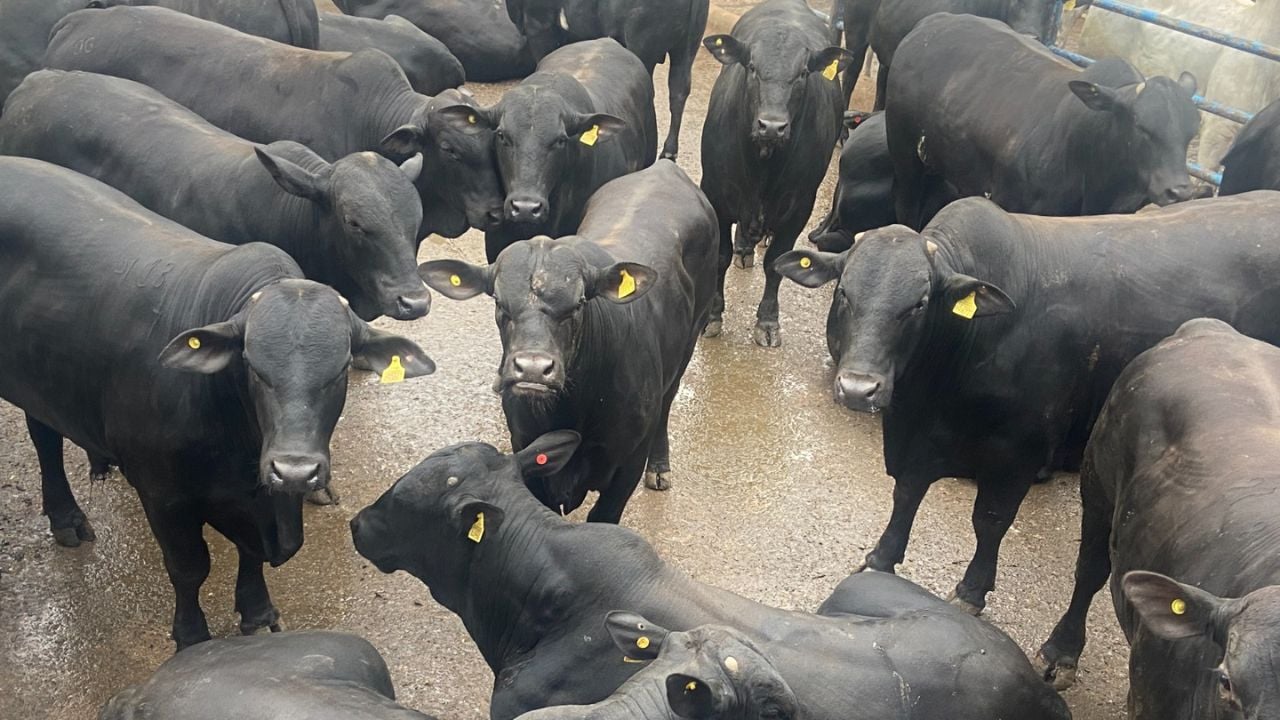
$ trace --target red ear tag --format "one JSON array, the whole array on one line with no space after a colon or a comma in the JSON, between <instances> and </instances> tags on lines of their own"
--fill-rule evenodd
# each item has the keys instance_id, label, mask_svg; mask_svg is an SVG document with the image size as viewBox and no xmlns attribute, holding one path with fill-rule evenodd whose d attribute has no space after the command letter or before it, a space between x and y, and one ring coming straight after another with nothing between
<instances>
[{"instance_id":1,"label":"red ear tag","mask_svg":"<svg viewBox=\"0 0 1280 720\"><path fill-rule=\"evenodd\" d=\"M548 458L546 454L542 453L537 455L535 459L536 464L540 466L547 464Z\"/></svg>"}]
</instances>

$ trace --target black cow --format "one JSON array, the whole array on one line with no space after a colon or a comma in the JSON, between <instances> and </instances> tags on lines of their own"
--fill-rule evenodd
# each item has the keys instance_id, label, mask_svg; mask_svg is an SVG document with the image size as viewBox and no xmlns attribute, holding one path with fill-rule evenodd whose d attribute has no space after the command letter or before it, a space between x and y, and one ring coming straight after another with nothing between
<instances>
[{"instance_id":1,"label":"black cow","mask_svg":"<svg viewBox=\"0 0 1280 720\"><path fill-rule=\"evenodd\" d=\"M158 6L224 25L246 33L302 48L316 50L319 46L319 16L314 0L86 0L80 7L101 8L117 6Z\"/></svg>"},{"instance_id":2,"label":"black cow","mask_svg":"<svg viewBox=\"0 0 1280 720\"><path fill-rule=\"evenodd\" d=\"M99 716L99 720L139 720L143 718L195 720L278 720L282 718L305 718L309 720L434 720L396 704L392 680L383 658L369 642L352 634L324 631L309 631L213 640L188 649L167 660L142 684L124 689L112 697Z\"/></svg>"},{"instance_id":3,"label":"black cow","mask_svg":"<svg viewBox=\"0 0 1280 720\"><path fill-rule=\"evenodd\" d=\"M706 27L710 0L649 0L643 3L600 3L594 0L507 0L507 9L512 19L525 35L535 58L539 60L564 44L610 36L638 56L651 75L658 64L670 59L668 80L671 120L669 132L662 149L661 158L674 159L678 153L679 137L685 105L691 89L693 63Z\"/></svg>"},{"instance_id":4,"label":"black cow","mask_svg":"<svg viewBox=\"0 0 1280 720\"><path fill-rule=\"evenodd\" d=\"M1185 320L1201 316L1221 317L1257 338L1280 339L1280 245L1263 241L1280 221L1280 194L1268 192L1192 203L1140 215L1061 219L1008 214L984 199L965 199L949 205L921 235L899 225L869 232L848 252L837 255L796 251L778 261L780 272L808 288L838 281L827 325L827 344L836 361L835 401L853 410L883 413L885 469L895 478L894 505L889 524L864 564L871 569L891 571L903 558L914 515L929 486L939 477L974 478L979 486L972 519L977 539L976 553L956 591L957 598L977 612L994 586L999 545L1037 474L1077 466L1094 419L1116 376L1131 359L1175 330Z\"/></svg>"},{"instance_id":5,"label":"black cow","mask_svg":"<svg viewBox=\"0 0 1280 720\"><path fill-rule=\"evenodd\" d=\"M839 177L829 214L809 235L809 239L821 250L827 252L842 252L852 246L854 236L864 231L892 224L896 221L893 205L893 164L888 150L883 113L870 114L851 111L845 113L845 126L852 131L842 148L839 166Z\"/></svg>"},{"instance_id":6,"label":"black cow","mask_svg":"<svg viewBox=\"0 0 1280 720\"><path fill-rule=\"evenodd\" d=\"M52 28L66 14L85 8L89 0L8 0L0 3L0 105L7 96L29 73L42 67L42 61Z\"/></svg>"},{"instance_id":7,"label":"black cow","mask_svg":"<svg viewBox=\"0 0 1280 720\"><path fill-rule=\"evenodd\" d=\"M801 0L768 0L745 13L729 34L706 37L705 45L724 66L713 89L702 137L703 189L716 211L720 226L719 289L706 332L709 337L720 334L724 309L723 286L725 273L735 254L744 268L749 266L757 243L767 236L773 237L765 257L766 284L753 337L759 346L781 346L778 299L780 278L773 266L777 257L790 250L809 219L834 146L841 131L842 102L838 74L851 58L843 49L830 46L826 24ZM729 231L737 223L738 239Z\"/></svg>"},{"instance_id":8,"label":"black cow","mask_svg":"<svg viewBox=\"0 0 1280 720\"><path fill-rule=\"evenodd\" d=\"M0 307L0 338L0 397L24 410L40 462L44 508L57 542L69 546L95 538L71 491L62 464L63 437L118 466L138 492L176 593L173 635L179 649L210 638L198 593L210 567L201 527L207 523L236 544L240 560L235 603L244 632L280 623L263 578L262 563L283 564L303 543L302 494L327 486L330 474L328 440L343 408L349 366L374 368L388 381L430 373L435 368L419 347L401 337L375 330L355 316L332 289L303 279L295 262L279 248L256 243L236 247L211 241L153 213L100 182L39 160L0 157Z\"/></svg>"},{"instance_id":9,"label":"black cow","mask_svg":"<svg viewBox=\"0 0 1280 720\"><path fill-rule=\"evenodd\" d=\"M1194 189L1186 168L1187 147L1199 128L1199 113L1191 99L1196 80L1185 72L1177 82L1161 76L1146 80L1125 61L1107 58L1082 71L1063 62L1031 39L994 20L939 13L922 20L900 45L889 81L886 117L889 147L894 164L897 220L914 228L922 227L942 205L937 195L986 196L1008 211L1050 215L1084 215L1133 212L1149 202L1165 205L1191 198Z\"/></svg>"},{"instance_id":10,"label":"black cow","mask_svg":"<svg viewBox=\"0 0 1280 720\"><path fill-rule=\"evenodd\" d=\"M840 44L842 33L845 46L852 55L851 63L843 73L842 86L845 108L849 104L858 79L862 72L870 42L870 28L875 15L882 0L834 0L831 15L831 31L834 44Z\"/></svg>"},{"instance_id":11,"label":"black cow","mask_svg":"<svg viewBox=\"0 0 1280 720\"><path fill-rule=\"evenodd\" d=\"M535 64L524 37L511 21L504 7L504 0L413 0L333 0L345 14L361 17L380 19L393 14L402 16L424 31L443 42L463 64L468 79L474 82L493 82L523 77L533 72Z\"/></svg>"},{"instance_id":12,"label":"black cow","mask_svg":"<svg viewBox=\"0 0 1280 720\"><path fill-rule=\"evenodd\" d=\"M428 34L400 16L390 15L381 20L328 13L320 15L320 50L354 52L368 48L379 49L391 56L402 69L414 90L424 95L434 95L447 89L461 86L465 81L465 73L461 63L442 42Z\"/></svg>"},{"instance_id":13,"label":"black cow","mask_svg":"<svg viewBox=\"0 0 1280 720\"><path fill-rule=\"evenodd\" d=\"M1280 349L1245 337L1215 320L1194 320L1132 362L1117 381L1089 441L1081 470L1082 536L1071 605L1040 652L1048 661L1048 679L1069 687L1085 642L1085 619L1093 597L1111 575L1116 615L1131 645L1129 716L1138 720L1234 718L1269 719L1280 717L1280 680L1274 658L1280 639L1280 559L1274 549L1280 525L1276 499L1280 484L1280 449L1275 440L1280 416Z\"/></svg>"},{"instance_id":14,"label":"black cow","mask_svg":"<svg viewBox=\"0 0 1280 720\"><path fill-rule=\"evenodd\" d=\"M288 47L162 8L121 7L72 13L55 26L45 61L48 67L114 75L146 84L233 134L256 143L296 140L330 162L355 152L381 149L405 157L422 151L425 169L417 183L424 210L419 237L434 233L456 238L470 227L484 228L501 217L502 189L493 155L492 135L473 127L469 96L450 90L435 99L415 93L396 62L383 52L371 49L352 53L328 53Z\"/></svg>"},{"instance_id":15,"label":"black cow","mask_svg":"<svg viewBox=\"0 0 1280 720\"><path fill-rule=\"evenodd\" d=\"M1264 108L1240 131L1222 162L1223 166L1220 195L1228 195L1263 189L1280 190L1280 101L1276 101Z\"/></svg>"},{"instance_id":16,"label":"black cow","mask_svg":"<svg viewBox=\"0 0 1280 720\"><path fill-rule=\"evenodd\" d=\"M489 715L504 720L546 706L600 703L643 667L633 662L664 646L662 628L683 631L706 625L729 625L750 641L794 695L799 719L842 720L858 717L1053 720L1069 718L1065 702L1042 682L1016 644L991 625L968 616L907 581L882 573L864 573L845 580L815 614L775 609L691 579L661 559L639 534L618 526L568 522L540 505L522 484L557 471L574 453L576 434L558 431L538 439L513 456L481 443L457 445L432 454L351 521L356 549L384 572L406 570L424 582L436 600L459 615L496 677ZM660 661L594 717L668 718ZM740 669L766 671L756 659L742 656ZM624 655L610 638L610 628L623 637L629 651ZM582 717L578 711L564 710L566 717Z\"/></svg>"},{"instance_id":17,"label":"black cow","mask_svg":"<svg viewBox=\"0 0 1280 720\"><path fill-rule=\"evenodd\" d=\"M330 165L302 145L287 141L260 147L220 130L147 86L119 78L89 73L42 70L28 76L6 103L7 112L0 119L0 154L32 157L72 169L118 188L149 209L212 239L234 244L262 241L281 247L295 259L308 278L331 285L350 301L353 312L366 321L384 314L403 321L427 315L431 296L416 273L420 204L412 183L421 169L421 156L400 167L375 153L352 154Z\"/></svg>"},{"instance_id":18,"label":"black cow","mask_svg":"<svg viewBox=\"0 0 1280 720\"><path fill-rule=\"evenodd\" d=\"M643 474L647 487L664 490L670 487L668 420L671 406L705 321L714 289L716 226L713 211L695 185L672 161L662 161L651 168L610 182L593 197L577 235L559 239L542 237L510 246L488 267L451 260L427 262L420 268L427 283L449 298L466 299L484 292L494 297L503 349L499 384L514 448L523 448L551 429L575 429L585 438L573 461L554 475L534 482L533 493L548 506L568 513L581 505L590 489L601 493L587 519L617 523Z\"/></svg>"},{"instance_id":19,"label":"black cow","mask_svg":"<svg viewBox=\"0 0 1280 720\"><path fill-rule=\"evenodd\" d=\"M543 58L536 73L505 93L497 105L477 113L481 128L492 129L497 143L497 159L506 193L504 224L486 233L486 245L490 261L509 243L539 235L565 236L576 232L589 199L601 186L618 177L651 166L656 158L657 128L652 79L638 59L610 38L570 44Z\"/></svg>"}]
</instances>

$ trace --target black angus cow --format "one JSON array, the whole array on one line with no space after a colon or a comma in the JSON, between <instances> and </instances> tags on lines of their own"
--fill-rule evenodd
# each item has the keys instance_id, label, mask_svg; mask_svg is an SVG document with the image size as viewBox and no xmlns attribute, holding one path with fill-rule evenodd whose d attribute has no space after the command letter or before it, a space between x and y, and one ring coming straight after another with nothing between
<instances>
[{"instance_id":1,"label":"black angus cow","mask_svg":"<svg viewBox=\"0 0 1280 720\"><path fill-rule=\"evenodd\" d=\"M1220 195L1228 195L1263 189L1280 190L1280 101L1276 101L1264 108L1240 131L1222 162L1223 166Z\"/></svg>"},{"instance_id":2,"label":"black angus cow","mask_svg":"<svg viewBox=\"0 0 1280 720\"><path fill-rule=\"evenodd\" d=\"M889 146L895 168L895 196L898 221L915 228L923 227L949 196L986 196L1008 211L1048 215L1084 215L1133 212L1149 202L1165 205L1191 198L1194 189L1186 168L1187 147L1199 128L1199 113L1191 99L1196 80L1185 72L1178 82L1160 76L1146 80L1125 61L1107 58L1082 71L1056 58L1038 43L991 19L939 13L922 20L900 45L889 81L886 120Z\"/></svg>"},{"instance_id":3,"label":"black angus cow","mask_svg":"<svg viewBox=\"0 0 1280 720\"><path fill-rule=\"evenodd\" d=\"M330 285L349 300L352 310L365 321L383 315L410 321L428 314L431 297L415 270L421 212L413 181L422 168L420 156L400 168L382 156L368 152L350 155L330 165L302 145L287 141L260 147L220 130L147 86L120 78L89 73L45 70L31 74L10 97L0 121L0 154L30 157L60 165L97 179L129 195L145 207L207 237L236 245L259 241L281 247L293 257L308 278Z\"/></svg>"},{"instance_id":4,"label":"black angus cow","mask_svg":"<svg viewBox=\"0 0 1280 720\"><path fill-rule=\"evenodd\" d=\"M573 461L552 476L538 479L531 489L544 504L567 513L579 507L591 489L601 493L588 520L617 523L642 476L650 489L669 489L668 416L706 317L714 288L716 225L713 211L694 183L671 161L662 161L648 169L610 182L593 197L577 235L558 239L542 237L513 244L488 267L452 260L432 261L421 266L424 280L447 297L463 300L485 292L494 298L504 354L498 371L502 402L514 448L524 448L549 430L574 429L585 438Z\"/></svg>"},{"instance_id":5,"label":"black angus cow","mask_svg":"<svg viewBox=\"0 0 1280 720\"><path fill-rule=\"evenodd\" d=\"M513 456L480 443L458 445L433 453L351 521L355 548L385 573L403 569L423 581L437 601L459 615L496 678L489 716L503 720L546 706L601 703L637 672L644 652L662 647L661 628L683 631L710 624L731 626L752 642L794 694L800 719L845 720L857 717L944 717L959 720L1064 720L1070 716L1062 699L1042 682L1018 646L997 629L950 606L910 582L882 573L864 573L845 580L815 614L775 609L691 579L661 559L641 536L625 528L594 523L571 523L541 506L523 484L555 472L575 452L576 433L558 432L541 437ZM656 683L642 675L597 717L661 718L665 696L643 691ZM625 656L610 637L610 625L631 649Z\"/></svg>"},{"instance_id":6,"label":"black angus cow","mask_svg":"<svg viewBox=\"0 0 1280 720\"><path fill-rule=\"evenodd\" d=\"M702 137L702 187L717 212L720 228L719 289L706 332L709 337L721 333L724 276L735 255L744 267L749 267L757 244L766 236L773 237L765 257L766 286L758 311L753 340L761 346L781 346L778 299L780 277L772 266L777 257L790 250L809 219L833 149L841 130L842 105L838 73L850 60L848 52L830 45L825 23L801 0L768 0L745 13L729 34L706 37L705 45L724 66L714 86ZM729 231L737 223L738 239Z\"/></svg>"},{"instance_id":7,"label":"black angus cow","mask_svg":"<svg viewBox=\"0 0 1280 720\"><path fill-rule=\"evenodd\" d=\"M872 114L850 111L845 113L845 126L851 131L842 148L839 164L839 176L829 215L809 234L809 240L824 252L842 252L852 246L854 236L864 231L893 224L896 220L893 204L893 167L887 144L883 113Z\"/></svg>"},{"instance_id":8,"label":"black angus cow","mask_svg":"<svg viewBox=\"0 0 1280 720\"><path fill-rule=\"evenodd\" d=\"M433 720L430 716L396 705L393 683L384 659L368 641L354 635L325 631L307 631L213 640L188 649L167 660L144 682L116 693L103 708L98 720L280 720L284 718L305 718L309 720Z\"/></svg>"},{"instance_id":9,"label":"black angus cow","mask_svg":"<svg viewBox=\"0 0 1280 720\"><path fill-rule=\"evenodd\" d=\"M915 514L930 485L940 477L974 478L978 487L972 518L978 546L955 595L972 610L980 611L995 583L998 548L1036 476L1078 465L1090 428L1114 380L1128 362L1191 318L1207 315L1227 320L1251 335L1280 342L1280 244L1265 242L1280 219L1280 194L1265 192L1232 198L1203 200L1134 216L1055 218L1008 214L984 199L965 199L948 206L921 235L900 225L868 232L850 251L837 255L796 251L778 261L781 273L807 287L838 281L827 325L827 345L838 366L833 389L836 402L856 411L882 412L886 471L895 478L892 518L864 566L889 572L902 561Z\"/></svg>"},{"instance_id":10,"label":"black angus cow","mask_svg":"<svg viewBox=\"0 0 1280 720\"><path fill-rule=\"evenodd\" d=\"M1085 622L1091 601L1110 575L1116 615L1131 645L1129 715L1136 720L1238 718L1275 718L1280 712L1280 682L1274 659L1280 631L1280 559L1274 550L1280 524L1275 497L1280 487L1280 448L1274 440L1280 423L1280 349L1243 336L1217 320L1198 319L1184 324L1175 334L1136 358L1119 377L1090 438L1081 468L1082 534L1071 604L1040 652L1047 679L1064 688L1072 685L1085 640Z\"/></svg>"},{"instance_id":11,"label":"black angus cow","mask_svg":"<svg viewBox=\"0 0 1280 720\"><path fill-rule=\"evenodd\" d=\"M574 43L549 54L538 64L538 71L505 93L497 105L477 113L482 127L493 132L499 169L506 192L504 224L486 232L486 247L491 263L509 243L539 235L563 236L576 232L590 197L603 185L616 178L651 166L656 158L657 130L652 79L638 59L610 38Z\"/></svg>"},{"instance_id":12,"label":"black angus cow","mask_svg":"<svg viewBox=\"0 0 1280 720\"><path fill-rule=\"evenodd\" d=\"M31 72L41 68L51 29L66 14L85 8L90 0L7 0L0 3L0 106L11 91Z\"/></svg>"},{"instance_id":13,"label":"black angus cow","mask_svg":"<svg viewBox=\"0 0 1280 720\"><path fill-rule=\"evenodd\" d=\"M295 262L279 248L257 243L237 247L212 241L150 212L117 190L72 171L33 159L0 157L0 307L0 397L23 410L40 461L44 512L59 544L74 546L95 536L73 495L62 466L63 437L118 466L138 492L176 594L173 635L179 649L210 638L198 592L210 569L202 528L207 523L236 544L240 556L234 603L244 632L280 623L263 578L263 562L278 566L295 554L303 542L302 494L328 486L330 472L328 441L345 403L348 367L354 366L414 376L430 373L435 367L418 346L403 338L376 330L355 316L332 289L303 279Z\"/></svg>"},{"instance_id":14,"label":"black angus cow","mask_svg":"<svg viewBox=\"0 0 1280 720\"><path fill-rule=\"evenodd\" d=\"M326 51L355 52L369 47L381 50L393 58L401 68L415 91L427 95L434 95L447 89L461 86L466 78L462 64L443 43L400 16L390 15L383 19L364 18L323 12L320 17L320 41L318 49Z\"/></svg>"},{"instance_id":15,"label":"black angus cow","mask_svg":"<svg viewBox=\"0 0 1280 720\"><path fill-rule=\"evenodd\" d=\"M463 64L468 79L474 82L493 82L524 77L534 71L535 63L524 37L511 21L504 7L504 0L434 0L427 2L420 0L333 0L345 14L361 17L380 19L392 14L402 16L424 31L443 42Z\"/></svg>"},{"instance_id":16,"label":"black angus cow","mask_svg":"<svg viewBox=\"0 0 1280 720\"><path fill-rule=\"evenodd\" d=\"M662 158L673 159L678 155L679 137L686 102L691 90L693 64L706 27L710 0L649 0L643 3L600 3L593 0L507 0L507 8L511 18L527 38L535 59L540 60L562 45L583 40L611 37L639 57L651 75L658 64L670 59L668 84L671 125L661 153Z\"/></svg>"},{"instance_id":17,"label":"black angus cow","mask_svg":"<svg viewBox=\"0 0 1280 720\"><path fill-rule=\"evenodd\" d=\"M80 5L84 8L103 8L117 6L158 6L224 25L246 33L302 48L316 50L319 45L319 15L314 0L259 0L252 2L245 0L88 0Z\"/></svg>"},{"instance_id":18,"label":"black angus cow","mask_svg":"<svg viewBox=\"0 0 1280 720\"><path fill-rule=\"evenodd\" d=\"M838 45L843 34L844 45L853 57L842 77L842 88L845 108L847 107L855 89L857 81L863 70L870 41L869 33L871 25L881 0L834 0L830 19L833 42Z\"/></svg>"},{"instance_id":19,"label":"black angus cow","mask_svg":"<svg viewBox=\"0 0 1280 720\"><path fill-rule=\"evenodd\" d=\"M422 151L425 169L416 182L424 211L419 237L432 233L455 238L471 227L484 228L501 218L502 191L493 154L491 134L474 128L470 97L453 89L433 98L415 93L397 63L385 53L372 49L349 53L311 51L289 47L162 8L121 7L72 13L55 26L45 60L47 67L114 75L146 84L218 126L244 139L260 143L290 140L301 143L330 162L362 150L380 150L406 157Z\"/></svg>"}]
</instances>

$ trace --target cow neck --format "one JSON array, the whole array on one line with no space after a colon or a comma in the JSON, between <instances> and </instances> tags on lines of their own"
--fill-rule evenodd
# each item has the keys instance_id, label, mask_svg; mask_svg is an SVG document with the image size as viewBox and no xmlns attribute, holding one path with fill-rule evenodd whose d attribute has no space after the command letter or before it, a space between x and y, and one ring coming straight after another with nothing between
<instances>
[{"instance_id":1,"label":"cow neck","mask_svg":"<svg viewBox=\"0 0 1280 720\"><path fill-rule=\"evenodd\" d=\"M1055 117L1053 140L1048 144L1059 154L1060 162L1054 164L1065 169L1063 177L1079 179L1081 184L1075 188L1063 187L1076 197L1075 214L1096 214L1107 210L1128 213L1138 211L1139 204L1127 209L1112 207L1116 197L1129 184L1127 171L1131 160L1127 159L1127 146L1122 144L1108 144L1108 140L1117 135L1113 130L1118 121L1112 113L1090 110L1069 91ZM1105 185L1089 184L1089 179L1113 178ZM1065 134L1066 142L1056 141Z\"/></svg>"},{"instance_id":2,"label":"cow neck","mask_svg":"<svg viewBox=\"0 0 1280 720\"><path fill-rule=\"evenodd\" d=\"M380 105L374 115L373 119L366 127L366 135L359 149L366 150L379 151L382 140L400 127L412 123L420 117L424 120L433 98L414 92L406 86L400 88L398 83L396 88L390 89L389 94L393 95L393 99Z\"/></svg>"}]
</instances>

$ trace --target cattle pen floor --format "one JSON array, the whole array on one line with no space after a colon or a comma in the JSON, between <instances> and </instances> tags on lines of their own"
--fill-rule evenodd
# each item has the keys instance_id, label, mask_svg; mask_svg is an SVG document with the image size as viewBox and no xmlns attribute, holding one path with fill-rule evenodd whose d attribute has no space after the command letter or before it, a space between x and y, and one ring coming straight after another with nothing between
<instances>
[{"instance_id":1,"label":"cattle pen floor","mask_svg":"<svg viewBox=\"0 0 1280 720\"><path fill-rule=\"evenodd\" d=\"M784 347L767 351L752 344L751 331L764 277L757 268L730 270L723 337L700 342L672 415L673 489L665 494L639 488L623 521L653 543L660 554L695 578L786 609L811 610L857 565L883 529L891 506L892 480L884 475L878 418L846 412L831 401L832 374L823 334L831 290L809 291L787 282L781 294ZM452 302L437 295L430 316L412 323L376 322L420 342L440 365L432 377L387 387L357 373L332 444L334 485L343 498L338 507L306 507L306 546L284 567L267 571L268 583L288 629L333 628L355 632L371 640L388 660L401 703L448 720L486 719L493 678L456 616L436 604L423 584L406 574L383 575L354 552L347 521L423 457L449 444L476 439L509 448L498 398L489 389L501 353L490 301ZM143 680L173 651L169 631L174 597L136 495L118 473L90 488L83 454L68 447L68 473L99 540L75 550L55 547L40 511L38 465L19 410L0 404L0 718L89 719L115 690ZM1075 476L1061 476L1033 488L1003 546L998 584L985 616L1033 654L1068 603L1079 535L1079 498ZM950 593L973 551L972 483L950 480L937 483L922 507L901 574L944 596ZM1124 717L1127 651L1105 589L1091 612L1092 627L1077 686L1065 695L1077 720L1113 720ZM214 566L201 596L215 637L236 632L232 601L236 557L230 543L208 530ZM682 140L681 166L698 180L699 138L717 65L704 53L698 62ZM453 241L431 236L421 247L420 260L454 257L483 261L482 239L474 232ZM661 137L667 124L666 68L660 68L656 84ZM809 227L826 214L835 180L834 161ZM870 107L874 81L863 78L854 107ZM475 85L482 102L494 102L503 85ZM755 3L715 1L721 10L740 12Z\"/></svg>"}]
</instances>

